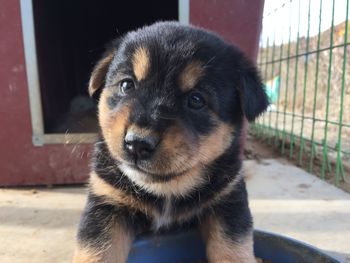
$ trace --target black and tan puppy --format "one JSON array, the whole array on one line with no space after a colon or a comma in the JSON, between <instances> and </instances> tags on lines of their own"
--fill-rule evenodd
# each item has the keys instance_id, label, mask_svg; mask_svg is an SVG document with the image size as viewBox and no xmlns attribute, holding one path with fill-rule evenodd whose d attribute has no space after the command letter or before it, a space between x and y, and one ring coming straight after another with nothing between
<instances>
[{"instance_id":1,"label":"black and tan puppy","mask_svg":"<svg viewBox=\"0 0 350 263\"><path fill-rule=\"evenodd\" d=\"M191 224L199 226L205 241L209 262L254 262L252 234L252 218L249 210L245 185L241 172L240 145L242 124L245 118L251 121L266 109L268 102L256 69L238 49L226 43L216 35L194 27L184 26L174 22L165 22L152 25L127 34L114 42L94 69L89 85L90 95L99 93L99 121L103 137L96 144L90 180L88 200L80 225L74 262L126 262L132 241L137 234L146 231L159 231Z\"/></svg>"}]
</instances>

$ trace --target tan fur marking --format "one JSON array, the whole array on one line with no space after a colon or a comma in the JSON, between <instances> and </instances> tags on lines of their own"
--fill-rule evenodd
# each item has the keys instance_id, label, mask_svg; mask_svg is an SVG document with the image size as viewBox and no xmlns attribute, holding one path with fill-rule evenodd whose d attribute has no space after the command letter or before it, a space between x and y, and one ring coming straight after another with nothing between
<instances>
[{"instance_id":1,"label":"tan fur marking","mask_svg":"<svg viewBox=\"0 0 350 263\"><path fill-rule=\"evenodd\" d=\"M179 80L179 85L182 91L186 92L190 90L196 85L200 78L204 75L204 71L202 63L198 61L194 61L186 65L186 66L180 75Z\"/></svg>"},{"instance_id":2,"label":"tan fur marking","mask_svg":"<svg viewBox=\"0 0 350 263\"><path fill-rule=\"evenodd\" d=\"M177 122L176 124L170 127L167 131L164 137L163 142L163 146L165 149L170 151L174 149L175 148L182 147L184 146L180 144L186 143L187 138L185 132L185 131Z\"/></svg>"},{"instance_id":3,"label":"tan fur marking","mask_svg":"<svg viewBox=\"0 0 350 263\"><path fill-rule=\"evenodd\" d=\"M100 88L101 88L104 83L108 68L114 56L114 51L113 49L110 53L99 61L94 68L89 81L88 90L90 96L91 96Z\"/></svg>"},{"instance_id":4,"label":"tan fur marking","mask_svg":"<svg viewBox=\"0 0 350 263\"><path fill-rule=\"evenodd\" d=\"M88 248L83 248L78 245L75 250L73 258L72 263L97 263L101 262L99 256L91 250L87 249Z\"/></svg>"},{"instance_id":5,"label":"tan fur marking","mask_svg":"<svg viewBox=\"0 0 350 263\"><path fill-rule=\"evenodd\" d=\"M159 167L160 173L164 172L169 173L180 173L185 171L193 167L198 164L195 160L196 151L193 146L193 143L191 135L180 123L176 123L176 124L170 127L164 135L161 146L160 157L162 157L164 152L172 162L165 162L162 158L154 165Z\"/></svg>"},{"instance_id":6,"label":"tan fur marking","mask_svg":"<svg viewBox=\"0 0 350 263\"><path fill-rule=\"evenodd\" d=\"M134 73L136 77L137 80L140 81L146 78L150 67L150 58L149 51L144 47L138 47L135 51L133 55L132 61Z\"/></svg>"},{"instance_id":7,"label":"tan fur marking","mask_svg":"<svg viewBox=\"0 0 350 263\"><path fill-rule=\"evenodd\" d=\"M105 254L104 259L102 262L115 263L125 263L127 260L130 249L134 238L134 234L129 231L124 224L117 223L114 228L113 230L113 234L111 246L108 251L109 252Z\"/></svg>"},{"instance_id":8,"label":"tan fur marking","mask_svg":"<svg viewBox=\"0 0 350 263\"><path fill-rule=\"evenodd\" d=\"M223 153L225 152L232 142L233 138L232 134L234 130L233 127L226 123L220 122L215 131L211 132L208 136L201 137L200 142L198 153L200 155L201 163L206 164L210 163Z\"/></svg>"},{"instance_id":9,"label":"tan fur marking","mask_svg":"<svg viewBox=\"0 0 350 263\"><path fill-rule=\"evenodd\" d=\"M117 109L112 111L108 108L108 104L107 100L110 95L111 97L111 91L108 89L104 89L101 95L99 103L99 123L101 127L102 132L105 139L108 147L113 156L113 157L117 158L124 155L122 147L124 138L124 132L128 122L130 111L130 105L124 105Z\"/></svg>"},{"instance_id":10,"label":"tan fur marking","mask_svg":"<svg viewBox=\"0 0 350 263\"><path fill-rule=\"evenodd\" d=\"M155 208L149 205L144 204L142 200L138 200L132 196L128 195L116 188L115 188L104 181L94 172L90 173L90 183L91 191L96 195L105 197L105 202L108 203L122 205L134 210L141 211L150 216L154 218L155 221L158 221L162 216ZM180 180L174 181L172 179L171 183L142 183L145 181L138 182L138 186L139 185L144 188L150 192L167 197L170 197L173 193L177 196L181 195L192 189L193 183L189 181L194 179L189 175L184 177ZM172 216L167 223L176 222L176 215L172 215ZM129 176L133 180L135 177ZM199 172L197 176L201 176Z\"/></svg>"},{"instance_id":11,"label":"tan fur marking","mask_svg":"<svg viewBox=\"0 0 350 263\"><path fill-rule=\"evenodd\" d=\"M138 185L142 187L147 191L162 196L184 196L189 192L202 184L205 180L202 167L198 162L197 155L193 144L191 135L178 123L170 127L163 136L162 141L153 158L153 162L149 169L149 173L160 174L158 175L173 173L179 175L167 182L156 182L149 180L149 177L143 173L137 170L131 168L126 165L121 165L120 168L126 175Z\"/></svg>"},{"instance_id":12,"label":"tan fur marking","mask_svg":"<svg viewBox=\"0 0 350 263\"><path fill-rule=\"evenodd\" d=\"M182 175L176 177L170 181L166 183L151 183L147 188L151 190L153 193L157 193L163 196L185 196L197 187L204 183L204 179L202 174L202 170L198 165Z\"/></svg>"},{"instance_id":13,"label":"tan fur marking","mask_svg":"<svg viewBox=\"0 0 350 263\"><path fill-rule=\"evenodd\" d=\"M213 216L209 216L201 225L201 231L206 243L207 256L210 263L230 263L234 262L241 263L256 263L254 256L253 250L253 246L252 233L248 233L247 236L243 237L238 240L234 241L230 240L225 236L224 231L219 221Z\"/></svg>"},{"instance_id":14,"label":"tan fur marking","mask_svg":"<svg viewBox=\"0 0 350 263\"><path fill-rule=\"evenodd\" d=\"M120 168L133 182L142 187L147 191L162 196L184 196L189 192L202 184L206 179L203 173L203 167L212 161L225 151L232 141L232 127L224 123L220 123L216 130L208 136L200 138L199 145L196 146L195 139L178 123L168 129L164 135L161 143L153 159L152 166L149 167L151 173L161 174L168 173L182 174L165 183L152 182L147 175L137 170L131 168L124 164L120 164ZM164 155L166 155L169 161L164 161Z\"/></svg>"},{"instance_id":15,"label":"tan fur marking","mask_svg":"<svg viewBox=\"0 0 350 263\"><path fill-rule=\"evenodd\" d=\"M112 95L112 92L108 89L104 89L101 94L100 97L98 107L98 114L100 125L102 129L106 128L108 123L109 123L108 120L110 116L110 110L108 107L108 103L107 101L108 97Z\"/></svg>"},{"instance_id":16,"label":"tan fur marking","mask_svg":"<svg viewBox=\"0 0 350 263\"><path fill-rule=\"evenodd\" d=\"M112 239L110 243L104 248L102 243L100 248L92 248L84 247L78 244L75 251L72 263L125 263L127 259L131 246L134 236L134 234L126 228L125 224L117 222L112 226Z\"/></svg>"},{"instance_id":17,"label":"tan fur marking","mask_svg":"<svg viewBox=\"0 0 350 263\"><path fill-rule=\"evenodd\" d=\"M161 196L169 197L174 196L185 196L189 192L199 186L205 181L202 175L202 170L200 166L195 167L191 169L187 172L183 174L178 176L167 182L151 182L148 177L148 176L141 172L133 169L127 166L128 165L121 164L119 168L135 183L147 191L156 195Z\"/></svg>"},{"instance_id":18,"label":"tan fur marking","mask_svg":"<svg viewBox=\"0 0 350 263\"><path fill-rule=\"evenodd\" d=\"M117 188L114 187L106 182L102 179L93 171L90 175L90 186L92 191L95 195L102 196L106 198L106 202L114 204L123 205L138 211L142 211L146 214L150 215L155 213L155 210L151 207L146 205L141 201L132 196L125 193Z\"/></svg>"}]
</instances>

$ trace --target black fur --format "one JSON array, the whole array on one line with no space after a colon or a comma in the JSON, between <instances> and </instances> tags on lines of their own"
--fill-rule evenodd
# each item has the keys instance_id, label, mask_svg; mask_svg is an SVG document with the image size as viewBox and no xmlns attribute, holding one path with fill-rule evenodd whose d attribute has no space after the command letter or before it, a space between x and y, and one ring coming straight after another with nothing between
<instances>
[{"instance_id":1,"label":"black fur","mask_svg":"<svg viewBox=\"0 0 350 263\"><path fill-rule=\"evenodd\" d=\"M241 131L245 116L251 122L267 108L268 101L259 76L253 64L235 47L226 43L219 37L212 33L193 27L185 26L172 22L164 22L155 24L130 33L113 42L108 52L114 52L114 56L108 67L108 72L102 84L108 88L115 87L116 75L122 73L135 79L131 58L136 48L141 45L147 47L150 57L150 68L146 78L137 84L137 91L125 97L115 88L114 95L108 98L108 108L113 109L126 101L135 102L129 117L129 121L142 127L151 129L161 134L174 124L176 120L184 124L193 136L194 140L211 134L218 125L217 121L213 121L212 114L216 115L220 122L227 124L234 129L233 142L224 153L206 165L203 173L204 183L184 196L175 196L170 198L172 215L185 214L197 209L198 212L183 222L175 222L169 225L161 226L160 231L189 224L197 224L209 215L213 215L221 222L226 236L234 241L239 237L251 233L252 220L248 205L246 188L243 179L238 180L233 190L223 198L208 207L203 205L215 199L237 176L241 168ZM109 242L110 238L104 226L116 217L126 221L135 233L154 230L152 216L126 207L103 203L103 197L96 196L90 191L87 206L83 215L78 236L79 242L89 246ZM121 161L114 158L103 137L95 146L92 170L107 183L138 200L143 204L152 207L160 213L164 212L167 200L164 196L149 192L129 179L118 167ZM201 92L206 99L207 105L198 111L187 108L188 92L184 93L178 86L177 80L183 69L190 61L198 61L204 62L205 73L193 89ZM182 174L172 174L165 176L148 175L155 181L162 180L164 184ZM198 210L202 205L204 209Z\"/></svg>"}]
</instances>

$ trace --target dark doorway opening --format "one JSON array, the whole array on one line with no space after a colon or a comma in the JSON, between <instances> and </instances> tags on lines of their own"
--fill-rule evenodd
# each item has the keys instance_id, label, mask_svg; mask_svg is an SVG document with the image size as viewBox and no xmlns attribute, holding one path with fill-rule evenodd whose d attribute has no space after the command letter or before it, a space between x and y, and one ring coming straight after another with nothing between
<instances>
[{"instance_id":1,"label":"dark doorway opening","mask_svg":"<svg viewBox=\"0 0 350 263\"><path fill-rule=\"evenodd\" d=\"M113 39L135 28L161 20L178 20L178 0L152 0L148 1L134 0L121 1L109 0L61 0L57 1L33 0L34 17L41 95L43 110L45 133L88 133L97 131L96 109L94 104L87 94L87 84L92 68L103 52L106 44Z\"/></svg>"}]
</instances>

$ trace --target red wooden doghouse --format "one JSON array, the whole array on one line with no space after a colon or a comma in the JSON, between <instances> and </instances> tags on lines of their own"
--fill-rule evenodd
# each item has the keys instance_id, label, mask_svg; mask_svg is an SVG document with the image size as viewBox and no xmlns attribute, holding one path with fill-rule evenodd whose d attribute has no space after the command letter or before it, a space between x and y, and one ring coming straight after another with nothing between
<instances>
[{"instance_id":1,"label":"red wooden doghouse","mask_svg":"<svg viewBox=\"0 0 350 263\"><path fill-rule=\"evenodd\" d=\"M236 43L250 56L255 59L257 53L264 0L239 1L235 0L163 0L140 1L133 0L123 1L71 0L50 1L44 0L0 0L0 59L0 116L1 120L0 139L0 186L33 185L80 183L86 181L88 174L88 160L97 125L94 115L94 106L87 97L86 84L93 65L103 51L104 44L114 37L134 28L160 20L179 20L184 23L191 23L217 32L229 41Z\"/></svg>"}]
</instances>

